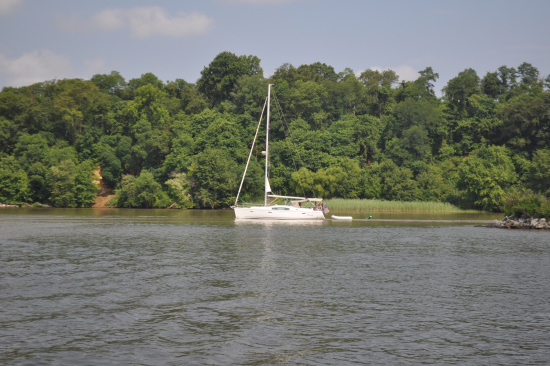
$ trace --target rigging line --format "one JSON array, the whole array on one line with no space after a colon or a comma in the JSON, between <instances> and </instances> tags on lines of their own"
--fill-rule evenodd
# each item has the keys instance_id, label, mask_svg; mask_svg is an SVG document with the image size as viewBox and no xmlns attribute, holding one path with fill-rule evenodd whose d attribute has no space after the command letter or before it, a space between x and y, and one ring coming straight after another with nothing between
<instances>
[{"instance_id":1,"label":"rigging line","mask_svg":"<svg viewBox=\"0 0 550 366\"><path fill-rule=\"evenodd\" d=\"M287 124L285 115L283 114L282 109L276 96L273 92L273 97L277 111L281 119L283 126L284 135L289 137L293 146L298 146L293 140L289 125ZM305 166L297 149L293 149L302 167L306 167ZM291 153L291 158L295 169L297 173L298 171L297 165L294 158L294 154ZM306 197L305 190L303 186L298 181L303 196ZM313 191L314 196L318 195ZM288 135L287 133L288 130Z\"/></svg>"},{"instance_id":2,"label":"rigging line","mask_svg":"<svg viewBox=\"0 0 550 366\"><path fill-rule=\"evenodd\" d=\"M250 161L253 150L258 134L262 119L266 108L267 103L267 99L266 97L264 104L260 118L258 122L257 130L256 131L252 144L249 154L246 166L244 171L236 198L235 202L235 206L237 206L239 197L244 181L246 174Z\"/></svg>"},{"instance_id":3,"label":"rigging line","mask_svg":"<svg viewBox=\"0 0 550 366\"><path fill-rule=\"evenodd\" d=\"M287 137L289 137L291 142L293 146L298 146L294 142L289 126L286 121L286 118L284 114L277 98L274 93L273 98L275 101L275 105L278 113L281 118L281 120L283 127L283 131ZM293 155L292 150L290 155L294 166L295 171L298 172L298 169L294 156L295 153L299 160L302 167L304 166L303 162L301 158L297 149L291 149L295 151ZM299 185L302 192L301 192L303 196L306 196L304 187L298 182Z\"/></svg>"}]
</instances>

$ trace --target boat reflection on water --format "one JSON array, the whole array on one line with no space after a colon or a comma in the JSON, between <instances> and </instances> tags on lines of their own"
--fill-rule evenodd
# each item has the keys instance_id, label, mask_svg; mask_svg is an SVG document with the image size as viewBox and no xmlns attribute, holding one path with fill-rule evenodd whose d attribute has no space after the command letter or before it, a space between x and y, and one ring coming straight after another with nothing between
<instances>
[{"instance_id":1,"label":"boat reflection on water","mask_svg":"<svg viewBox=\"0 0 550 366\"><path fill-rule=\"evenodd\" d=\"M234 221L236 225L252 225L275 226L279 225L284 226L320 226L328 224L328 220L284 220L262 219L237 219L237 217Z\"/></svg>"}]
</instances>

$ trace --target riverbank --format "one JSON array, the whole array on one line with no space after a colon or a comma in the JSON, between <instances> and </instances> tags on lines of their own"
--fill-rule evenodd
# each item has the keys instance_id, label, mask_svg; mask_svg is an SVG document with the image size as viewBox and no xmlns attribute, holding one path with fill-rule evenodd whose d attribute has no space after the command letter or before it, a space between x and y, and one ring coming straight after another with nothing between
<instances>
[{"instance_id":1,"label":"riverbank","mask_svg":"<svg viewBox=\"0 0 550 366\"><path fill-rule=\"evenodd\" d=\"M333 198L324 201L331 210L351 212L392 212L445 213L479 213L482 211L472 210L464 210L449 203L437 202L415 201L410 202L398 201L390 201L370 199L343 199Z\"/></svg>"},{"instance_id":2,"label":"riverbank","mask_svg":"<svg viewBox=\"0 0 550 366\"><path fill-rule=\"evenodd\" d=\"M550 222L547 222L545 218L517 218L513 216L507 216L502 220L494 220L491 226L496 228L519 229L531 229L546 230L550 230Z\"/></svg>"}]
</instances>

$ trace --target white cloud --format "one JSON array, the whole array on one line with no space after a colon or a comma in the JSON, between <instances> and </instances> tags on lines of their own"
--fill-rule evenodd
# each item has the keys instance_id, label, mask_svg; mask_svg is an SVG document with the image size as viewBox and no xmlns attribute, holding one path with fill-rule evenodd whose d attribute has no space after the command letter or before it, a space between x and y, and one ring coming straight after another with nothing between
<instances>
[{"instance_id":1,"label":"white cloud","mask_svg":"<svg viewBox=\"0 0 550 366\"><path fill-rule=\"evenodd\" d=\"M398 76L400 77L400 81L413 81L419 78L420 76L419 71L416 69L410 66L406 65L396 67L390 68L395 71Z\"/></svg>"},{"instance_id":2,"label":"white cloud","mask_svg":"<svg viewBox=\"0 0 550 366\"><path fill-rule=\"evenodd\" d=\"M108 69L106 60L103 58L95 58L97 59L89 60L85 60L83 64L84 68L83 66L82 78L87 79L91 78L94 74L100 73L107 72L107 68Z\"/></svg>"},{"instance_id":3,"label":"white cloud","mask_svg":"<svg viewBox=\"0 0 550 366\"><path fill-rule=\"evenodd\" d=\"M263 4L282 3L291 2L297 0L224 0L225 2L232 3L236 3L255 4Z\"/></svg>"},{"instance_id":4,"label":"white cloud","mask_svg":"<svg viewBox=\"0 0 550 366\"><path fill-rule=\"evenodd\" d=\"M209 30L215 21L203 14L195 12L189 13L178 12L175 16L171 16L162 7L154 6L150 7L137 7L129 9L106 9L94 15L88 20L81 20L76 17L70 18L65 18L60 21L60 25L64 30L79 31L85 31L100 30L108 32L127 29L134 38L145 39L155 36L165 36L179 38L203 34Z\"/></svg>"},{"instance_id":5,"label":"white cloud","mask_svg":"<svg viewBox=\"0 0 550 366\"><path fill-rule=\"evenodd\" d=\"M101 12L97 14L92 17L92 21L98 28L103 30L110 31L116 30L124 28L125 24L125 18L123 9L109 9Z\"/></svg>"},{"instance_id":6,"label":"white cloud","mask_svg":"<svg viewBox=\"0 0 550 366\"><path fill-rule=\"evenodd\" d=\"M4 16L12 14L24 1L25 0L0 0L0 16Z\"/></svg>"},{"instance_id":7,"label":"white cloud","mask_svg":"<svg viewBox=\"0 0 550 366\"><path fill-rule=\"evenodd\" d=\"M57 54L49 50L40 50L24 54L17 58L9 58L0 53L0 83L4 86L9 86L16 87L25 86L40 82L57 79L75 78L88 79L95 74L107 72L108 68L105 59L101 58L97 58L92 60L85 60L77 70L68 56Z\"/></svg>"},{"instance_id":8,"label":"white cloud","mask_svg":"<svg viewBox=\"0 0 550 366\"><path fill-rule=\"evenodd\" d=\"M10 59L0 53L0 77L7 85L16 87L28 85L38 82L49 80L69 77L73 72L73 67L70 60L66 56L57 54L48 50L42 50L24 54L21 57Z\"/></svg>"}]
</instances>

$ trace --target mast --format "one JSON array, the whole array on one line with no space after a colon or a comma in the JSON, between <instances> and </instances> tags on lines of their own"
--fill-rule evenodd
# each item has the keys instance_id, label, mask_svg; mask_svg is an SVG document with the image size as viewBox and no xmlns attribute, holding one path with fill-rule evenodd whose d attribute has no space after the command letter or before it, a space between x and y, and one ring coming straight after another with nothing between
<instances>
[{"instance_id":1,"label":"mast","mask_svg":"<svg viewBox=\"0 0 550 366\"><path fill-rule=\"evenodd\" d=\"M266 107L267 103L267 97L264 102L264 103L261 115L259 120L258 123L256 131L252 144L249 154L247 162L242 177L238 192L235 201L234 207L238 207L238 201L243 185L247 170L249 166L253 151L258 135L261 124Z\"/></svg>"},{"instance_id":2,"label":"mast","mask_svg":"<svg viewBox=\"0 0 550 366\"><path fill-rule=\"evenodd\" d=\"M264 202L264 206L267 206L268 191L271 191L269 184L268 176L269 158L269 133L270 111L270 92L272 84L268 84L267 110L266 129L265 164L265 177Z\"/></svg>"}]
</instances>

